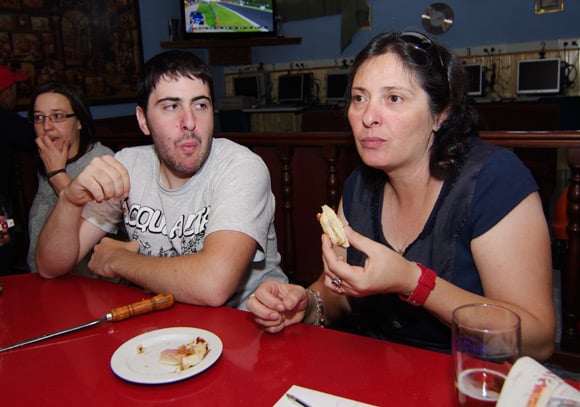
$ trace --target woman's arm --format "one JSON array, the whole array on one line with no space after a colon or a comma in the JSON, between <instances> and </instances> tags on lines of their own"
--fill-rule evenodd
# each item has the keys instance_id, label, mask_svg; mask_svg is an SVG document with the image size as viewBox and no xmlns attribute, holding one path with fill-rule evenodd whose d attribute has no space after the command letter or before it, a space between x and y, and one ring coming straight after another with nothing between
<instances>
[{"instance_id":1,"label":"woman's arm","mask_svg":"<svg viewBox=\"0 0 580 407\"><path fill-rule=\"evenodd\" d=\"M532 193L519 204L492 228L472 241L471 248L484 290L484 296L480 296L462 289L438 277L435 288L425 302L424 307L444 322L450 325L452 311L459 306L475 302L484 302L500 305L515 311L521 317L522 341L522 353L540 360L546 360L553 352L556 326L553 302L551 258L549 232L538 193Z\"/></svg>"}]
</instances>

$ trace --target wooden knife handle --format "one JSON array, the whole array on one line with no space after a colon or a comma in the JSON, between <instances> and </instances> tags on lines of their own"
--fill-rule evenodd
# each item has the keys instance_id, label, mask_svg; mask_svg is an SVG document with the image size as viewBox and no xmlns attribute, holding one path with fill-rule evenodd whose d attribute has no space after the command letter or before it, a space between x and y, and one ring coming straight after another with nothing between
<instances>
[{"instance_id":1,"label":"wooden knife handle","mask_svg":"<svg viewBox=\"0 0 580 407\"><path fill-rule=\"evenodd\" d=\"M174 304L174 296L171 294L159 294L149 299L112 309L107 315L107 320L114 322L123 320L144 314L155 311L166 309L170 307Z\"/></svg>"}]
</instances>

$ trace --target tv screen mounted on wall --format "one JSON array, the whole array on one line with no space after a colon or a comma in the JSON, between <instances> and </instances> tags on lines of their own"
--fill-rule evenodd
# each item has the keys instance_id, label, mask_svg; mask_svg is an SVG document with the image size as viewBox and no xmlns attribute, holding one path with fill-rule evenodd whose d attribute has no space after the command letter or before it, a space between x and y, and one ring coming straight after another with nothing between
<instances>
[{"instance_id":1,"label":"tv screen mounted on wall","mask_svg":"<svg viewBox=\"0 0 580 407\"><path fill-rule=\"evenodd\" d=\"M275 5L275 0L223 0L219 1L197 0L180 0L181 8L183 38L188 39L250 38L276 36Z\"/></svg>"},{"instance_id":2,"label":"tv screen mounted on wall","mask_svg":"<svg viewBox=\"0 0 580 407\"><path fill-rule=\"evenodd\" d=\"M561 92L561 60L557 58L547 59L525 60L518 61L517 82L517 94L557 94Z\"/></svg>"}]
</instances>

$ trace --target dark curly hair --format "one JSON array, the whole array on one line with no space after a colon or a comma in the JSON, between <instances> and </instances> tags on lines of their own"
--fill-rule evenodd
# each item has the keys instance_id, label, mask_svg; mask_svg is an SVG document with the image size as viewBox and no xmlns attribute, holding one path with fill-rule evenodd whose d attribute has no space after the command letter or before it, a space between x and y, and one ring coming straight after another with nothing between
<instances>
[{"instance_id":1,"label":"dark curly hair","mask_svg":"<svg viewBox=\"0 0 580 407\"><path fill-rule=\"evenodd\" d=\"M463 64L446 48L425 34L418 32L406 32L402 33L385 33L375 36L363 50L355 58L349 76L349 80L345 97L347 110L351 101L351 90L353 78L360 67L365 61L374 57L389 53L397 54L406 68L413 73L422 89L427 93L432 113L437 115L447 111L447 117L436 132L430 156L430 171L433 176L442 179L448 176L453 170L457 157L463 154L466 148L468 137L478 136L477 119L477 114L468 100L467 93L467 78Z\"/></svg>"}]
</instances>

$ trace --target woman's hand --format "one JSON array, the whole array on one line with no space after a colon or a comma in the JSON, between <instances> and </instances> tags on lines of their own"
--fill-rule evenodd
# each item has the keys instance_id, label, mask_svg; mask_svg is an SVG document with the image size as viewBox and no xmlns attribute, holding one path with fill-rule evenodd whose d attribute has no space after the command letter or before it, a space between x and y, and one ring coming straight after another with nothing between
<instances>
[{"instance_id":1,"label":"woman's hand","mask_svg":"<svg viewBox=\"0 0 580 407\"><path fill-rule=\"evenodd\" d=\"M254 314L256 323L262 327L266 332L273 333L281 332L285 327L302 321L305 317L305 313L308 307L308 296L306 290L301 286L269 280L262 283L257 289L255 293L251 295L247 302L247 309Z\"/></svg>"},{"instance_id":2,"label":"woman's hand","mask_svg":"<svg viewBox=\"0 0 580 407\"><path fill-rule=\"evenodd\" d=\"M69 140L64 140L60 149L55 145L50 137L46 135L41 135L36 138L36 143L38 147L40 157L44 165L46 172L47 173L61 169L66 167L69 151Z\"/></svg>"},{"instance_id":3,"label":"woman's hand","mask_svg":"<svg viewBox=\"0 0 580 407\"><path fill-rule=\"evenodd\" d=\"M324 268L324 283L326 287L337 293L355 297L360 297L383 293L407 293L413 290L417 284L420 273L420 269L414 264L384 245L376 242L354 231L351 227L347 226L345 230L350 243L353 247L367 255L364 266L351 266L341 257L337 255L328 236L322 234L322 248Z\"/></svg>"}]
</instances>

